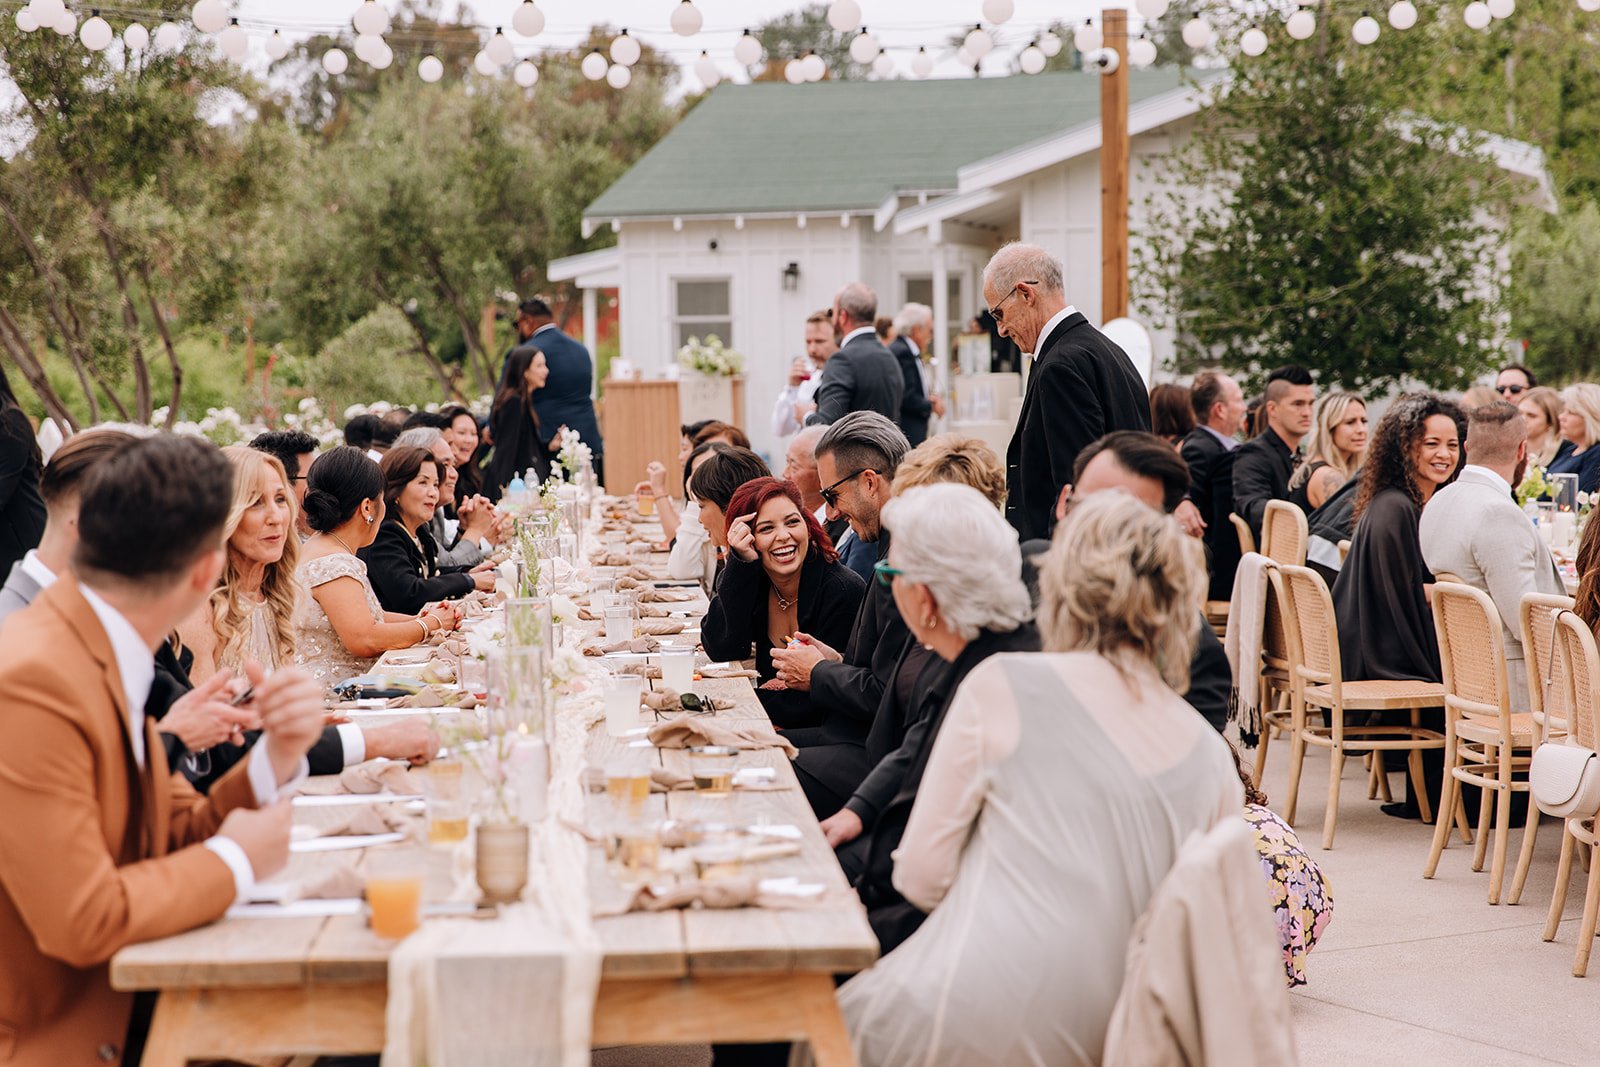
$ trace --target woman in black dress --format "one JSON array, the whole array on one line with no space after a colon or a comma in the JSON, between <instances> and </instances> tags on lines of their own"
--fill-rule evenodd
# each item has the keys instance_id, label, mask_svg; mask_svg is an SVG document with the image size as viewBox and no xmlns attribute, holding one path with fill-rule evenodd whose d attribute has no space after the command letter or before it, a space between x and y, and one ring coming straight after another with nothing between
<instances>
[{"instance_id":1,"label":"woman in black dress","mask_svg":"<svg viewBox=\"0 0 1600 1067\"><path fill-rule=\"evenodd\" d=\"M45 526L46 512L39 490L39 484L43 463L31 422L21 408L2 369L0 369L0 576L9 575L11 569L30 550L37 547Z\"/></svg>"},{"instance_id":2,"label":"woman in black dress","mask_svg":"<svg viewBox=\"0 0 1600 1067\"><path fill-rule=\"evenodd\" d=\"M490 418L490 427L493 451L484 470L482 491L489 499L499 501L506 485L532 467L540 484L550 475L553 448L559 443L560 427L541 428L531 398L533 391L543 387L549 373L544 354L531 346L525 345L514 350L508 358L505 379L493 402Z\"/></svg>"},{"instance_id":3,"label":"woman in black dress","mask_svg":"<svg viewBox=\"0 0 1600 1067\"><path fill-rule=\"evenodd\" d=\"M462 596L477 589L493 589L495 575L485 565L471 572L437 566L438 549L428 525L438 504L443 466L427 449L400 447L386 452L380 466L384 477L384 515L379 531L370 545L357 550L356 555L366 564L368 578L384 611L417 616L428 603Z\"/></svg>"},{"instance_id":4,"label":"woman in black dress","mask_svg":"<svg viewBox=\"0 0 1600 1067\"><path fill-rule=\"evenodd\" d=\"M1354 506L1355 528L1350 551L1332 591L1337 621L1343 676L1350 680L1442 680L1436 635L1425 587L1435 581L1424 560L1419 539L1420 512L1437 489L1455 480L1464 460L1459 443L1465 435L1465 416L1455 403L1430 392L1403 395L1386 411L1373 437ZM1436 795L1442 776L1442 752L1429 749L1422 754L1430 795ZM1407 800L1404 806L1385 806L1386 813L1417 818L1417 807L1407 775ZM1424 712L1423 725L1443 729L1442 710Z\"/></svg>"}]
</instances>

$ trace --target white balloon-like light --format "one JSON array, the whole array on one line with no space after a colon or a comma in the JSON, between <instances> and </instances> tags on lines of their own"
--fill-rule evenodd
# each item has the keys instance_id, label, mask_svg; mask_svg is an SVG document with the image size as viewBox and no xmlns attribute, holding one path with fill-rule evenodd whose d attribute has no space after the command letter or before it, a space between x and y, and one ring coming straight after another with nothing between
<instances>
[{"instance_id":1,"label":"white balloon-like light","mask_svg":"<svg viewBox=\"0 0 1600 1067\"><path fill-rule=\"evenodd\" d=\"M491 60L502 67L510 63L514 57L513 48L509 38L504 34L503 29L497 27L495 33L484 50Z\"/></svg>"},{"instance_id":2,"label":"white balloon-like light","mask_svg":"<svg viewBox=\"0 0 1600 1067\"><path fill-rule=\"evenodd\" d=\"M964 68L971 68L978 64L979 60L963 45L957 50L956 57L956 61Z\"/></svg>"},{"instance_id":3,"label":"white balloon-like light","mask_svg":"<svg viewBox=\"0 0 1600 1067\"><path fill-rule=\"evenodd\" d=\"M488 55L485 51L481 50L474 56L474 69L481 75L485 77L493 77L499 73L500 68Z\"/></svg>"},{"instance_id":4,"label":"white balloon-like light","mask_svg":"<svg viewBox=\"0 0 1600 1067\"><path fill-rule=\"evenodd\" d=\"M880 52L873 62L872 68L874 75L881 79L888 79L894 76L896 68L893 58L886 52Z\"/></svg>"},{"instance_id":5,"label":"white balloon-like light","mask_svg":"<svg viewBox=\"0 0 1600 1067\"><path fill-rule=\"evenodd\" d=\"M979 24L966 35L963 46L975 60L980 60L993 49L993 37Z\"/></svg>"},{"instance_id":6,"label":"white balloon-like light","mask_svg":"<svg viewBox=\"0 0 1600 1067\"><path fill-rule=\"evenodd\" d=\"M747 67L756 65L762 58L763 50L758 39L747 29L743 33L734 46L734 55L737 61Z\"/></svg>"},{"instance_id":7,"label":"white balloon-like light","mask_svg":"<svg viewBox=\"0 0 1600 1067\"><path fill-rule=\"evenodd\" d=\"M76 34L78 19L72 11L64 9L54 22L53 27L60 36L71 37Z\"/></svg>"},{"instance_id":8,"label":"white balloon-like light","mask_svg":"<svg viewBox=\"0 0 1600 1067\"><path fill-rule=\"evenodd\" d=\"M1302 8L1294 12L1286 21L1286 30L1290 37L1296 40L1307 40L1315 33L1316 23L1314 14L1309 10Z\"/></svg>"},{"instance_id":9,"label":"white balloon-like light","mask_svg":"<svg viewBox=\"0 0 1600 1067\"><path fill-rule=\"evenodd\" d=\"M694 72L705 88L709 90L715 87L721 81L721 74L715 63L704 49L694 66Z\"/></svg>"},{"instance_id":10,"label":"white balloon-like light","mask_svg":"<svg viewBox=\"0 0 1600 1067\"><path fill-rule=\"evenodd\" d=\"M1019 64L1022 71L1026 74L1032 75L1042 72L1046 65L1047 59L1036 44L1030 44L1020 53Z\"/></svg>"},{"instance_id":11,"label":"white balloon-like light","mask_svg":"<svg viewBox=\"0 0 1600 1067\"><path fill-rule=\"evenodd\" d=\"M66 9L64 0L32 0L28 8L33 14L39 25L53 27Z\"/></svg>"},{"instance_id":12,"label":"white balloon-like light","mask_svg":"<svg viewBox=\"0 0 1600 1067\"><path fill-rule=\"evenodd\" d=\"M816 52L810 52L801 61L802 72L807 82L817 82L823 79L827 71L825 61Z\"/></svg>"},{"instance_id":13,"label":"white balloon-like light","mask_svg":"<svg viewBox=\"0 0 1600 1067\"><path fill-rule=\"evenodd\" d=\"M388 69L392 64L395 57L392 48L385 42L381 42L381 49L369 65L378 70Z\"/></svg>"},{"instance_id":14,"label":"white balloon-like light","mask_svg":"<svg viewBox=\"0 0 1600 1067\"><path fill-rule=\"evenodd\" d=\"M1370 45L1377 40L1381 32L1381 28L1377 21L1368 14L1363 14L1352 26L1352 38L1360 45Z\"/></svg>"},{"instance_id":15,"label":"white balloon-like light","mask_svg":"<svg viewBox=\"0 0 1600 1067\"><path fill-rule=\"evenodd\" d=\"M1135 7L1139 14L1147 21L1156 21L1164 15L1170 6L1170 0L1136 0Z\"/></svg>"},{"instance_id":16,"label":"white balloon-like light","mask_svg":"<svg viewBox=\"0 0 1600 1067\"><path fill-rule=\"evenodd\" d=\"M1586 12L1591 12L1600 11L1600 0L1577 0L1579 8Z\"/></svg>"},{"instance_id":17,"label":"white balloon-like light","mask_svg":"<svg viewBox=\"0 0 1600 1067\"><path fill-rule=\"evenodd\" d=\"M616 63L608 68L606 75L606 80L611 87L618 90L626 88L631 82L631 69Z\"/></svg>"},{"instance_id":18,"label":"white balloon-like light","mask_svg":"<svg viewBox=\"0 0 1600 1067\"><path fill-rule=\"evenodd\" d=\"M1007 22L1015 13L1015 0L984 0L982 11L985 21L997 25Z\"/></svg>"},{"instance_id":19,"label":"white balloon-like light","mask_svg":"<svg viewBox=\"0 0 1600 1067\"><path fill-rule=\"evenodd\" d=\"M1510 17L1515 12L1515 0L1486 0L1486 4L1493 18L1502 20Z\"/></svg>"},{"instance_id":20,"label":"white balloon-like light","mask_svg":"<svg viewBox=\"0 0 1600 1067\"><path fill-rule=\"evenodd\" d=\"M111 43L115 36L109 23L96 13L82 24L79 34L80 41L87 50L94 52L104 51Z\"/></svg>"},{"instance_id":21,"label":"white balloon-like light","mask_svg":"<svg viewBox=\"0 0 1600 1067\"><path fill-rule=\"evenodd\" d=\"M442 61L436 56L431 54L424 57L418 64L418 74L422 81L431 84L439 82L443 78L444 69Z\"/></svg>"},{"instance_id":22,"label":"white balloon-like light","mask_svg":"<svg viewBox=\"0 0 1600 1067\"><path fill-rule=\"evenodd\" d=\"M1142 35L1128 44L1128 54L1129 62L1133 67L1143 69L1153 65L1157 58L1157 49L1154 43L1147 37Z\"/></svg>"},{"instance_id":23,"label":"white balloon-like light","mask_svg":"<svg viewBox=\"0 0 1600 1067\"><path fill-rule=\"evenodd\" d=\"M205 33L215 33L221 31L227 24L228 14L222 0L197 0L191 11L192 20L199 31Z\"/></svg>"},{"instance_id":24,"label":"white balloon-like light","mask_svg":"<svg viewBox=\"0 0 1600 1067\"><path fill-rule=\"evenodd\" d=\"M31 33L39 28L39 22L31 10L25 7L18 10L15 17L15 22L19 30L25 33Z\"/></svg>"},{"instance_id":25,"label":"white balloon-like light","mask_svg":"<svg viewBox=\"0 0 1600 1067\"><path fill-rule=\"evenodd\" d=\"M854 31L862 22L862 10L857 0L834 0L827 10L827 19L830 25L837 33L848 33Z\"/></svg>"},{"instance_id":26,"label":"white balloon-like light","mask_svg":"<svg viewBox=\"0 0 1600 1067\"><path fill-rule=\"evenodd\" d=\"M248 37L243 28L238 25L237 19L232 19L229 24L221 33L218 38L219 45L224 54L231 59L237 60L243 58L248 50Z\"/></svg>"},{"instance_id":27,"label":"white balloon-like light","mask_svg":"<svg viewBox=\"0 0 1600 1067\"><path fill-rule=\"evenodd\" d=\"M365 0L353 15L353 25L358 35L382 35L389 29L390 17L386 9L374 0Z\"/></svg>"},{"instance_id":28,"label":"white balloon-like light","mask_svg":"<svg viewBox=\"0 0 1600 1067\"><path fill-rule=\"evenodd\" d=\"M1269 43L1266 35L1259 27L1250 27L1241 35L1239 43L1241 51L1248 56L1254 57L1259 56L1265 52Z\"/></svg>"},{"instance_id":29,"label":"white balloon-like light","mask_svg":"<svg viewBox=\"0 0 1600 1067\"><path fill-rule=\"evenodd\" d=\"M158 27L154 39L157 50L164 52L176 52L183 46L183 31L177 24L170 22L165 22Z\"/></svg>"},{"instance_id":30,"label":"white balloon-like light","mask_svg":"<svg viewBox=\"0 0 1600 1067\"><path fill-rule=\"evenodd\" d=\"M1486 3L1481 0L1474 0L1463 9L1463 18L1467 26L1472 29L1481 30L1487 27L1492 20L1492 16Z\"/></svg>"},{"instance_id":31,"label":"white balloon-like light","mask_svg":"<svg viewBox=\"0 0 1600 1067\"><path fill-rule=\"evenodd\" d=\"M1053 32L1047 31L1038 38L1037 45L1047 58L1054 58L1062 52L1063 44L1062 39Z\"/></svg>"},{"instance_id":32,"label":"white balloon-like light","mask_svg":"<svg viewBox=\"0 0 1600 1067\"><path fill-rule=\"evenodd\" d=\"M934 66L933 58L928 55L925 47L919 46L918 51L911 61L911 71L917 78L925 78L932 73Z\"/></svg>"},{"instance_id":33,"label":"white balloon-like light","mask_svg":"<svg viewBox=\"0 0 1600 1067\"><path fill-rule=\"evenodd\" d=\"M851 42L849 51L852 59L856 62L862 64L868 64L874 60L881 50L875 39L864 28Z\"/></svg>"},{"instance_id":34,"label":"white balloon-like light","mask_svg":"<svg viewBox=\"0 0 1600 1067\"><path fill-rule=\"evenodd\" d=\"M380 53L384 43L382 38L376 35L366 34L359 34L356 38L353 50L356 58L370 65Z\"/></svg>"},{"instance_id":35,"label":"white balloon-like light","mask_svg":"<svg viewBox=\"0 0 1600 1067\"><path fill-rule=\"evenodd\" d=\"M1403 31L1415 25L1418 17L1418 12L1411 0L1398 0L1389 9L1387 16L1388 21L1394 29Z\"/></svg>"},{"instance_id":36,"label":"white balloon-like light","mask_svg":"<svg viewBox=\"0 0 1600 1067\"><path fill-rule=\"evenodd\" d=\"M1182 30L1182 38L1186 45L1192 49L1199 50L1203 49L1210 44L1214 36L1213 27L1202 17L1197 15L1185 23Z\"/></svg>"},{"instance_id":37,"label":"white balloon-like light","mask_svg":"<svg viewBox=\"0 0 1600 1067\"><path fill-rule=\"evenodd\" d=\"M343 50L338 48L331 48L323 54L321 61L326 72L335 76L345 73L349 65L349 58Z\"/></svg>"},{"instance_id":38,"label":"white balloon-like light","mask_svg":"<svg viewBox=\"0 0 1600 1067\"><path fill-rule=\"evenodd\" d=\"M274 30L272 36L268 38L264 45L264 49L270 60L275 61L281 60L287 56L290 49L290 44L278 30Z\"/></svg>"},{"instance_id":39,"label":"white balloon-like light","mask_svg":"<svg viewBox=\"0 0 1600 1067\"><path fill-rule=\"evenodd\" d=\"M150 35L148 30L139 23L130 23L123 32L123 42L125 47L131 51L137 52L145 50L150 42Z\"/></svg>"},{"instance_id":40,"label":"white balloon-like light","mask_svg":"<svg viewBox=\"0 0 1600 1067\"><path fill-rule=\"evenodd\" d=\"M543 12L534 4L533 0L523 0L514 13L512 19L512 25L515 32L522 36L532 37L537 35L543 31L546 21Z\"/></svg>"},{"instance_id":41,"label":"white balloon-like light","mask_svg":"<svg viewBox=\"0 0 1600 1067\"><path fill-rule=\"evenodd\" d=\"M516 84L525 89L533 87L538 81L540 76L537 66L529 60L521 60L513 70L513 78Z\"/></svg>"},{"instance_id":42,"label":"white balloon-like light","mask_svg":"<svg viewBox=\"0 0 1600 1067\"><path fill-rule=\"evenodd\" d=\"M1073 38L1075 48L1081 53L1088 53L1099 49L1104 43L1103 31L1090 20L1086 21L1074 30Z\"/></svg>"},{"instance_id":43,"label":"white balloon-like light","mask_svg":"<svg viewBox=\"0 0 1600 1067\"><path fill-rule=\"evenodd\" d=\"M691 0L681 0L673 11L670 20L671 29L679 36L689 37L699 32L703 24L703 15Z\"/></svg>"},{"instance_id":44,"label":"white balloon-like light","mask_svg":"<svg viewBox=\"0 0 1600 1067\"><path fill-rule=\"evenodd\" d=\"M625 27L618 36L611 43L609 50L610 57L615 62L625 66L632 66L641 58L642 50L636 38L632 37Z\"/></svg>"},{"instance_id":45,"label":"white balloon-like light","mask_svg":"<svg viewBox=\"0 0 1600 1067\"><path fill-rule=\"evenodd\" d=\"M588 53L581 62L580 67L582 74L591 81L597 81L605 77L610 65L602 54L596 49Z\"/></svg>"},{"instance_id":46,"label":"white balloon-like light","mask_svg":"<svg viewBox=\"0 0 1600 1067\"><path fill-rule=\"evenodd\" d=\"M792 58L784 64L784 78L790 84L802 84L805 80L805 75L802 69L802 64L800 58Z\"/></svg>"}]
</instances>

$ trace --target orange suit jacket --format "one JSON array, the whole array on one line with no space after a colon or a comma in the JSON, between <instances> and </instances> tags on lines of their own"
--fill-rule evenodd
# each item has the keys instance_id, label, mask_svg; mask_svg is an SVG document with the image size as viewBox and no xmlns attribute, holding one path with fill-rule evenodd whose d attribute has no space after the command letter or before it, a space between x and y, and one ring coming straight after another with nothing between
<instances>
[{"instance_id":1,"label":"orange suit jacket","mask_svg":"<svg viewBox=\"0 0 1600 1067\"><path fill-rule=\"evenodd\" d=\"M107 961L123 946L179 933L220 918L235 899L235 882L226 862L199 844L216 831L226 811L256 804L243 760L204 797L168 767L152 721L145 720L145 771L134 761L126 696L109 638L75 581L65 578L0 627L0 1063L20 1067L72 1067L120 1062L133 996L110 989Z\"/></svg>"}]
</instances>

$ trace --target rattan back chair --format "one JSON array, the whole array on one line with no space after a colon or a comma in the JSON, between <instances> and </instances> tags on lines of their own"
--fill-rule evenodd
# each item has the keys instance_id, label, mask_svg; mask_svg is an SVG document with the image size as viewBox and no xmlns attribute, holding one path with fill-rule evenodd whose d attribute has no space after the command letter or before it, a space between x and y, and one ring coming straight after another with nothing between
<instances>
[{"instance_id":1,"label":"rattan back chair","mask_svg":"<svg viewBox=\"0 0 1600 1067\"><path fill-rule=\"evenodd\" d=\"M1534 720L1540 727L1540 741L1547 741L1561 737L1567 732L1567 692L1561 657L1556 656L1554 636L1556 616L1562 611L1574 608L1574 598L1559 595L1528 593L1523 596L1519 606L1519 617L1528 691L1528 706Z\"/></svg>"},{"instance_id":2,"label":"rattan back chair","mask_svg":"<svg viewBox=\"0 0 1600 1067\"><path fill-rule=\"evenodd\" d=\"M1309 536L1306 515L1299 507L1286 501L1272 500L1267 503L1262 522L1261 552L1279 564L1301 566L1305 565Z\"/></svg>"},{"instance_id":3,"label":"rattan back chair","mask_svg":"<svg viewBox=\"0 0 1600 1067\"><path fill-rule=\"evenodd\" d=\"M1595 686L1600 684L1600 649L1589 626L1571 610L1558 611L1554 617L1553 640L1558 672L1563 680L1568 714L1568 743L1594 750L1596 746L1596 709ZM1584 908L1572 973L1579 978L1585 976L1600 914L1600 856L1596 852L1597 837L1595 816L1591 815L1566 818L1556 881L1543 939L1552 942L1557 933L1564 908L1571 874L1573 851L1580 846L1590 850Z\"/></svg>"}]
</instances>

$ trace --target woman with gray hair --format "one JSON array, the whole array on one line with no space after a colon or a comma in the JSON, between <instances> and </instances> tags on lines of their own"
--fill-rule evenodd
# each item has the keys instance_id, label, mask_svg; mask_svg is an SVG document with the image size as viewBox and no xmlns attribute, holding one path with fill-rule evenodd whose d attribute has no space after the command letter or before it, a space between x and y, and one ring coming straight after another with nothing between
<instances>
[{"instance_id":1,"label":"woman with gray hair","mask_svg":"<svg viewBox=\"0 0 1600 1067\"><path fill-rule=\"evenodd\" d=\"M861 1065L1087 1065L1100 1063L1133 929L1190 836L1238 816L1243 794L1225 743L1182 699L1206 578L1201 546L1171 519L1123 493L1105 492L1084 499L1060 525L1042 568L1041 630L1045 653L993 655L968 673L949 704L896 860L893 882L909 902L931 913L917 934L842 987L838 997Z\"/></svg>"},{"instance_id":2,"label":"woman with gray hair","mask_svg":"<svg viewBox=\"0 0 1600 1067\"><path fill-rule=\"evenodd\" d=\"M1039 646L1028 591L1020 577L1020 550L1015 533L990 499L966 484L946 483L914 487L886 503L881 517L894 536L888 558L877 566L876 581L889 586L911 636L875 717L864 752L870 770L841 807L822 824L830 843L840 848L841 863L854 880L884 952L888 951L916 931L925 915L896 892L891 880L894 858L952 695L964 677L989 656L1002 652L1036 651ZM803 783L826 750L803 747L794 764Z\"/></svg>"}]
</instances>

